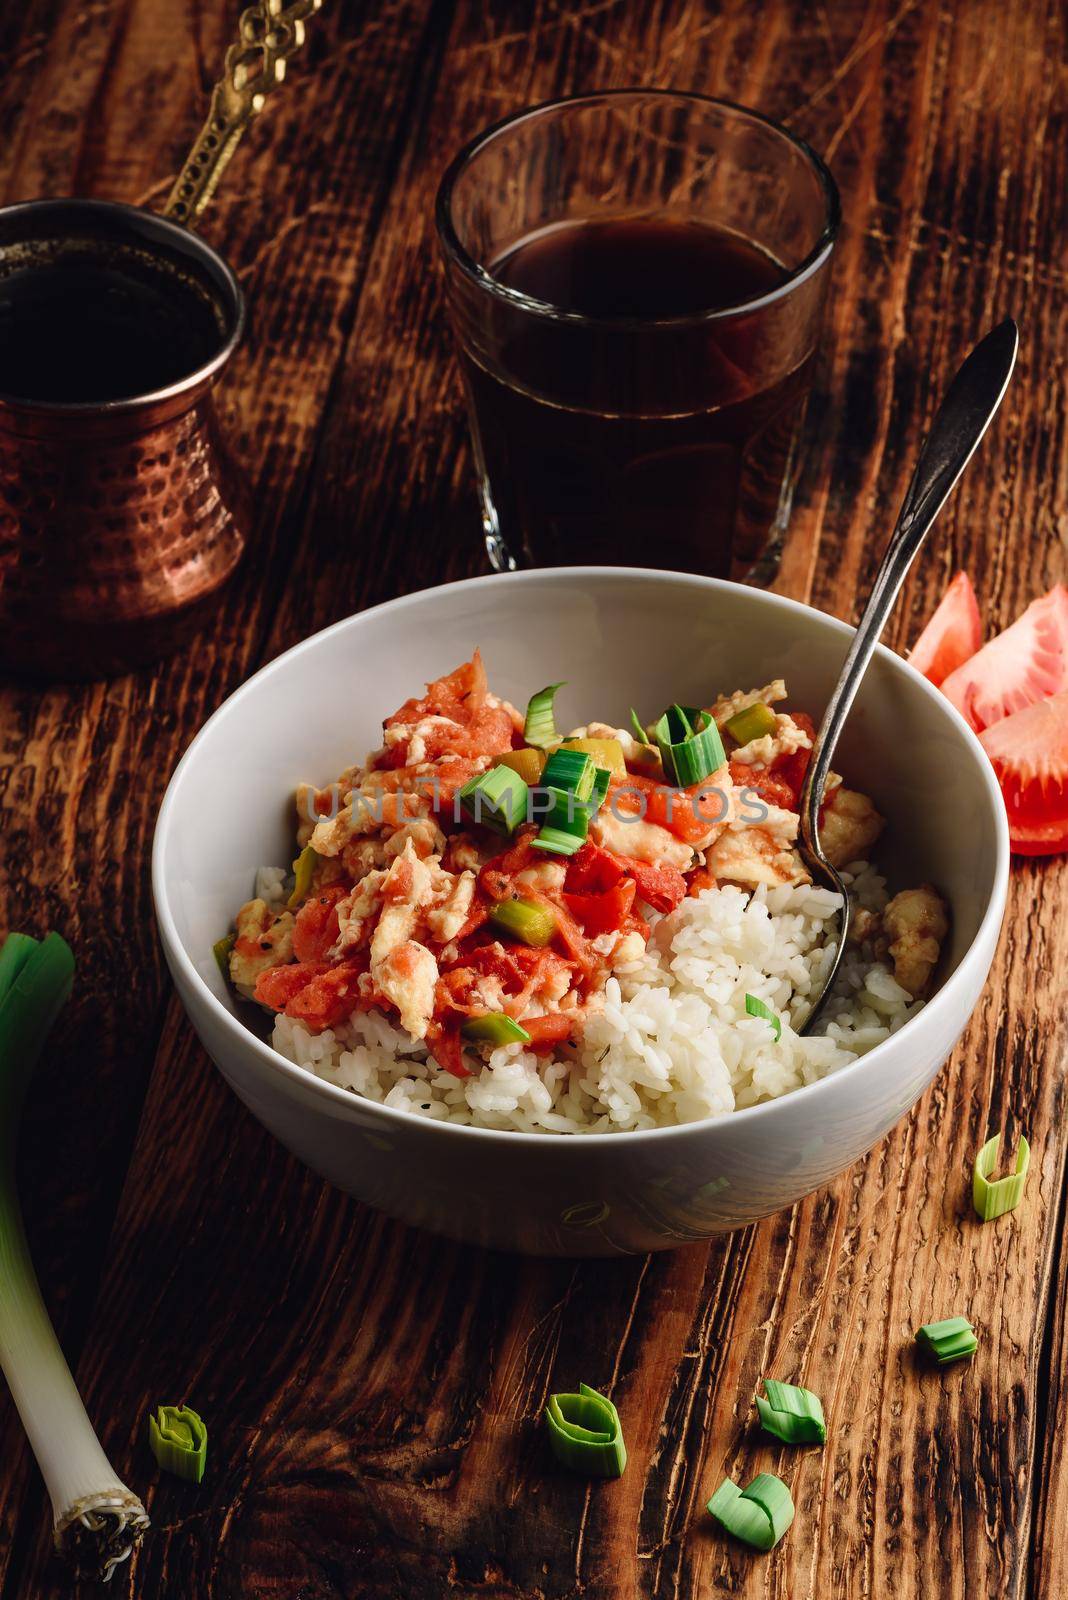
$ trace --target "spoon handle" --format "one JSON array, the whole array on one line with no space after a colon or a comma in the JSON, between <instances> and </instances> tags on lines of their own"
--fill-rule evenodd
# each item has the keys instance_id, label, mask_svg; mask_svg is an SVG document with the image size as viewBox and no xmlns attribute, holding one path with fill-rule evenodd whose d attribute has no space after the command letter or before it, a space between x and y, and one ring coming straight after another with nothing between
<instances>
[{"instance_id":1,"label":"spoon handle","mask_svg":"<svg viewBox=\"0 0 1068 1600\"><path fill-rule=\"evenodd\" d=\"M955 376L935 416L922 449L883 560L816 738L800 803L802 839L822 861L818 840L818 812L834 751L871 656L888 619L909 568L934 521L983 436L1005 393L1018 351L1018 328L1009 318L988 333L970 353Z\"/></svg>"}]
</instances>

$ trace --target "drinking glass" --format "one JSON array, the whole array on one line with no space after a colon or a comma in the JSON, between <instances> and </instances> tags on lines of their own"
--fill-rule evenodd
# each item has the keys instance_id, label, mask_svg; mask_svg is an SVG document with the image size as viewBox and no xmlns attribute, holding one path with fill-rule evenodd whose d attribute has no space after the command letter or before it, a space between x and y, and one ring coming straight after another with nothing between
<instances>
[{"instance_id":1,"label":"drinking glass","mask_svg":"<svg viewBox=\"0 0 1068 1600\"><path fill-rule=\"evenodd\" d=\"M452 162L439 188L436 215L448 300L469 408L487 551L493 568L590 563L647 565L767 581L774 573L787 526L829 268L840 212L837 188L824 163L801 139L750 109L698 95L637 89L582 96L527 109L478 135Z\"/></svg>"}]
</instances>

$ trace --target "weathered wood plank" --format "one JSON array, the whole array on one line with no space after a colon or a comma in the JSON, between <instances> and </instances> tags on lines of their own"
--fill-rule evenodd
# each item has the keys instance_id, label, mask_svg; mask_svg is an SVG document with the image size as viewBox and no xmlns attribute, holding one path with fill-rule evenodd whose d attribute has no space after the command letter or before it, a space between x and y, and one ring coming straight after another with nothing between
<instances>
[{"instance_id":1,"label":"weathered wood plank","mask_svg":"<svg viewBox=\"0 0 1068 1600\"><path fill-rule=\"evenodd\" d=\"M149 896L148 859L156 808L177 757L208 712L251 669L289 566L324 406L354 310L403 115L405 87L417 61L429 7L414 0L359 17L327 16L310 41L306 75L265 115L236 158L204 229L236 262L255 305L253 328L228 380L223 404L253 480L258 516L251 556L213 623L184 658L110 684L42 692L8 685L0 701L0 808L3 840L0 911L5 926L58 927L77 945L79 988L32 1099L23 1152L31 1225L44 1279L71 1349L77 1349L89 1312L162 1018L162 983ZM80 190L135 200L162 197L207 104L199 61L215 69L236 18L202 18L138 1L130 5L30 9L0 112L16 118L22 139L4 146L6 197ZM0 1480L0 1525L12 1531L26 1480L25 1454L13 1452ZM173 53L180 66L146 98L137 87L160 51ZM10 1537L2 1542L6 1592L15 1593L22 1546ZM4 1433L16 1427L5 1391L0 1403ZM302 269L309 294L290 292ZM345 158L327 162L323 152L344 148Z\"/></svg>"}]
</instances>

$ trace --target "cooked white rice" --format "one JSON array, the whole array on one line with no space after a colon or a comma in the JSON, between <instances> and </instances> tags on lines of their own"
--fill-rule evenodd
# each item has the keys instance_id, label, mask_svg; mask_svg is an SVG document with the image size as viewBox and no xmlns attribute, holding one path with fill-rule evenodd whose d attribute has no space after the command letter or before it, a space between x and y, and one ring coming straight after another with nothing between
<instances>
[{"instance_id":1,"label":"cooked white rice","mask_svg":"<svg viewBox=\"0 0 1068 1600\"><path fill-rule=\"evenodd\" d=\"M461 1080L439 1069L418 1043L377 1012L360 1013L345 1025L313 1036L300 1022L278 1015L271 1042L285 1057L335 1084L414 1115L490 1128L531 1132L592 1133L634 1130L690 1122L769 1100L834 1072L885 1039L920 1008L868 947L850 947L817 1036L800 1037L794 1030L834 953L829 940L841 897L816 887L747 891L727 886L704 891L664 917L650 914L654 935L641 959L608 979L602 1010L588 1017L581 1047L540 1059L517 1044L494 1049L478 1074ZM888 900L884 880L862 861L842 873L862 907L879 910ZM759 997L783 1019L778 1042L769 1023L745 1011L746 993ZM257 891L282 888L264 868Z\"/></svg>"}]
</instances>

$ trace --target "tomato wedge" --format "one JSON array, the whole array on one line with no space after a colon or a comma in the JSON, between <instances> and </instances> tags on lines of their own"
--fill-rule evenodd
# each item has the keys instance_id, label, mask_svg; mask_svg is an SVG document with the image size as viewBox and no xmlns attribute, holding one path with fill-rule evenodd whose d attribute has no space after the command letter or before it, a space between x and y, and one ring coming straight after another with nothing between
<instances>
[{"instance_id":1,"label":"tomato wedge","mask_svg":"<svg viewBox=\"0 0 1068 1600\"><path fill-rule=\"evenodd\" d=\"M920 634L908 657L910 664L937 686L941 685L948 675L973 657L982 647L982 626L977 599L969 575L963 569L954 577L930 619Z\"/></svg>"},{"instance_id":2,"label":"tomato wedge","mask_svg":"<svg viewBox=\"0 0 1068 1600\"><path fill-rule=\"evenodd\" d=\"M947 676L940 688L978 733L1027 706L1068 689L1068 589L1058 584L1048 594L1033 602L1017 621L978 651L972 658Z\"/></svg>"},{"instance_id":3,"label":"tomato wedge","mask_svg":"<svg viewBox=\"0 0 1068 1600\"><path fill-rule=\"evenodd\" d=\"M569 910L589 937L618 931L631 911L636 891L636 884L633 878L625 878L609 890L591 893L564 893L562 897Z\"/></svg>"},{"instance_id":4,"label":"tomato wedge","mask_svg":"<svg viewBox=\"0 0 1068 1600\"><path fill-rule=\"evenodd\" d=\"M687 896L687 886L685 878L676 868L663 862L654 864L632 858L620 857L626 872L636 883L638 897L655 910L664 913L670 912Z\"/></svg>"},{"instance_id":5,"label":"tomato wedge","mask_svg":"<svg viewBox=\"0 0 1068 1600\"><path fill-rule=\"evenodd\" d=\"M811 747L799 748L788 756L777 758L773 765L773 775L788 786L792 797L785 809L796 809L812 755ZM816 730L812 719L806 712L791 710L790 715L793 721L807 733L810 739L814 739Z\"/></svg>"},{"instance_id":6,"label":"tomato wedge","mask_svg":"<svg viewBox=\"0 0 1068 1600\"><path fill-rule=\"evenodd\" d=\"M1012 850L1025 855L1048 855L1068 850L1068 690L1020 710L981 732L980 739L998 775L1007 810Z\"/></svg>"},{"instance_id":7,"label":"tomato wedge","mask_svg":"<svg viewBox=\"0 0 1068 1600\"><path fill-rule=\"evenodd\" d=\"M598 894L615 887L624 875L624 868L618 858L608 851L588 841L568 860L565 885L568 892L578 895Z\"/></svg>"}]
</instances>

